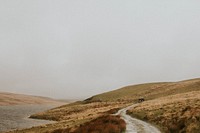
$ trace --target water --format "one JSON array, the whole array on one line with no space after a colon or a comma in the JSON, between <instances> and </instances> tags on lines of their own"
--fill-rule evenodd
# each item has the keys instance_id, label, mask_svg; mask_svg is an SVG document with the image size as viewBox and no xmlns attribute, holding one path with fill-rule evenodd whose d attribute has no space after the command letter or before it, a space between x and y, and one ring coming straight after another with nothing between
<instances>
[{"instance_id":1,"label":"water","mask_svg":"<svg viewBox=\"0 0 200 133\"><path fill-rule=\"evenodd\" d=\"M30 115L35 113L47 110L51 108L56 107L56 105L17 105L13 106L0 106L0 132L3 132L17 129L28 128L34 126L42 125L43 124L52 123L52 121L41 120L31 119L28 118Z\"/></svg>"}]
</instances>

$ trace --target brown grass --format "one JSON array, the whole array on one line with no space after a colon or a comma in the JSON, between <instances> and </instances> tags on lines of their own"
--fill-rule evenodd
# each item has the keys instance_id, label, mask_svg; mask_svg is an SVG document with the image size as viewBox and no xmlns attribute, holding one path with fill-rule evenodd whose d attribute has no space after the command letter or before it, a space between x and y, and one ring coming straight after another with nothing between
<instances>
[{"instance_id":1,"label":"brown grass","mask_svg":"<svg viewBox=\"0 0 200 133\"><path fill-rule=\"evenodd\" d=\"M109 115L105 115L97 118L93 120L80 125L76 129L72 130L71 128L62 128L54 130L51 132L48 133L121 133L125 131L126 127L125 121L120 118L120 116Z\"/></svg>"},{"instance_id":2,"label":"brown grass","mask_svg":"<svg viewBox=\"0 0 200 133\"><path fill-rule=\"evenodd\" d=\"M30 116L32 118L42 119L59 121L68 120L78 120L88 118L86 119L93 118L94 118L106 113L106 112L111 114L112 113L116 112L118 108L125 106L125 104L124 103L116 102L96 102L85 104L84 104L81 102L77 102L75 103L74 103L66 105L56 108L49 110L45 112L38 113Z\"/></svg>"},{"instance_id":3,"label":"brown grass","mask_svg":"<svg viewBox=\"0 0 200 133\"><path fill-rule=\"evenodd\" d=\"M121 101L130 103L131 102L137 101L138 98L143 97L147 100L155 99L158 98L166 96L178 94L193 91L199 91L200 89L200 79L191 79L193 80L189 80L178 82L168 82L154 83L150 83L135 85L124 87L123 88L112 91L97 95L87 99L85 100L88 102L100 100L101 101Z\"/></svg>"},{"instance_id":4,"label":"brown grass","mask_svg":"<svg viewBox=\"0 0 200 133\"><path fill-rule=\"evenodd\" d=\"M190 133L199 133L200 129L200 91L195 91L191 92L173 95L157 99L148 101L138 105L138 106L130 110L129 111L128 113L135 117L148 121L160 126L164 131L164 132L175 133L181 133L185 132Z\"/></svg>"},{"instance_id":5,"label":"brown grass","mask_svg":"<svg viewBox=\"0 0 200 133\"><path fill-rule=\"evenodd\" d=\"M86 123L83 125L82 125L73 132L75 133L121 133L125 131L126 127L125 121L121 119L120 120L120 116L116 116L106 115L107 116L102 116L98 118Z\"/></svg>"},{"instance_id":6,"label":"brown grass","mask_svg":"<svg viewBox=\"0 0 200 133\"><path fill-rule=\"evenodd\" d=\"M64 129L61 128L59 129L57 129L51 132L46 132L49 133L73 133L69 131L71 131L71 128L62 128Z\"/></svg>"},{"instance_id":7,"label":"brown grass","mask_svg":"<svg viewBox=\"0 0 200 133\"><path fill-rule=\"evenodd\" d=\"M91 121L103 115L110 113L115 113L117 110L117 108L121 108L136 102L138 98L143 97L145 98L145 102L142 103L138 106L129 112L131 114L136 117L149 121L156 124L163 128L164 131L169 132L189 132L191 131L195 133L199 128L199 118L200 110L199 112L200 104L199 102L200 96L196 94L200 94L200 79L194 79L190 80L178 82L152 83L130 86L125 87L120 89L105 93L94 96L83 101L70 104L55 108L48 111L35 114L30 117L34 118L52 120L59 121L56 123L38 127L34 127L30 129L26 129L18 132L20 133L24 131L27 133L38 132L38 131L43 133L55 131L56 132L65 132L70 128L73 130L81 125L84 125L84 123Z\"/></svg>"},{"instance_id":8,"label":"brown grass","mask_svg":"<svg viewBox=\"0 0 200 133\"><path fill-rule=\"evenodd\" d=\"M0 92L0 106L11 105L15 105L30 104L60 104L58 105L64 104L64 102L62 102L60 101L45 97L33 96L29 95L17 94L12 93ZM66 103L67 103L66 101L65 104Z\"/></svg>"},{"instance_id":9,"label":"brown grass","mask_svg":"<svg viewBox=\"0 0 200 133\"><path fill-rule=\"evenodd\" d=\"M15 133L20 133L25 132L27 133L40 132L42 133L51 132L55 130L55 132L60 131L67 132L65 131L69 129L73 130L81 125L82 125L85 123L95 119L103 115L106 115L114 113L120 108L121 108L127 105L126 104L118 102L99 102L87 103L87 104L84 102L75 102L77 103L73 103L52 109L47 111L32 115L31 118L43 119L50 120L55 120L58 122L57 123L45 125L45 126L34 127L32 128L21 130L19 130Z\"/></svg>"}]
</instances>

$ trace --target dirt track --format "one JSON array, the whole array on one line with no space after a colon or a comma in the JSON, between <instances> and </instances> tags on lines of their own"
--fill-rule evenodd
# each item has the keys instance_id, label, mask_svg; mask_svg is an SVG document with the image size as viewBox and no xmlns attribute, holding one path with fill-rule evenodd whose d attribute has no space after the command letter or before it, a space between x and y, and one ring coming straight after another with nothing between
<instances>
[{"instance_id":1,"label":"dirt track","mask_svg":"<svg viewBox=\"0 0 200 133\"><path fill-rule=\"evenodd\" d=\"M126 133L161 133L157 128L148 123L135 118L133 118L125 113L127 112L126 111L135 106L137 106L137 104L134 104L134 105L124 108L118 111L116 115L120 115L122 119L124 119L126 123Z\"/></svg>"}]
</instances>

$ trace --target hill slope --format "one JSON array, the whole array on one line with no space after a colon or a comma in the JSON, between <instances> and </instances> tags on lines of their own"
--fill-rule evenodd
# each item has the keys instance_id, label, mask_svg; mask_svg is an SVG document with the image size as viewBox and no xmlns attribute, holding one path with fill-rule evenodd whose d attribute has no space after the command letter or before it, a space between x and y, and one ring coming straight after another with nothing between
<instances>
[{"instance_id":1,"label":"hill slope","mask_svg":"<svg viewBox=\"0 0 200 133\"><path fill-rule=\"evenodd\" d=\"M182 93L163 97L152 100L147 101L140 104L134 108L131 109L127 112L134 117L148 121L157 125L161 127L164 132L169 133L176 133L180 132L180 133L184 132L189 133L199 133L200 129L200 91L192 91L190 92Z\"/></svg>"},{"instance_id":2,"label":"hill slope","mask_svg":"<svg viewBox=\"0 0 200 133\"><path fill-rule=\"evenodd\" d=\"M52 104L56 103L54 104L58 103L62 103L60 101L56 101L56 100L44 97L34 96L19 94L10 93L4 92L0 92L0 105L14 105L29 104L45 104L52 103L50 104L54 103Z\"/></svg>"},{"instance_id":3,"label":"hill slope","mask_svg":"<svg viewBox=\"0 0 200 133\"><path fill-rule=\"evenodd\" d=\"M85 100L85 101L89 102L98 101L133 101L141 97L143 97L147 100L153 99L165 96L171 95L188 92L193 91L199 91L200 89L200 79L191 79L193 80L188 80L177 82L169 82L155 83L151 83L136 85L124 87L123 88L112 91L94 96Z\"/></svg>"},{"instance_id":4,"label":"hill slope","mask_svg":"<svg viewBox=\"0 0 200 133\"><path fill-rule=\"evenodd\" d=\"M105 114L112 112L113 109L116 110L119 108L123 108L134 103L136 103L138 98L144 97L145 101L135 108L129 110L129 114L130 114L141 119L146 120L157 125L165 132L188 132L199 131L200 127L200 121L199 117L200 107L200 79L193 79L177 82L173 82L151 83L129 86L109 92L93 96L83 101L73 103L59 107L43 112L35 114L30 117L34 118L52 120L59 121L55 124L48 125L44 127L36 127L29 129L23 130L31 133L35 131L54 133L53 132L58 129L68 129L73 130L85 123ZM192 121L192 125L188 124ZM177 127L173 127L173 125L177 125ZM18 131L19 133L24 132L22 131ZM181 122L181 125L178 123Z\"/></svg>"}]
</instances>

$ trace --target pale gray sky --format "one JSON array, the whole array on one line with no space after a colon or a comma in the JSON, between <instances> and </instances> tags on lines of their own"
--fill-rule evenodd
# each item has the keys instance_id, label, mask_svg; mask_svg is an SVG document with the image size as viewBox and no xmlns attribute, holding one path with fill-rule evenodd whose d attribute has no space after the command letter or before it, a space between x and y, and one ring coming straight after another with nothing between
<instances>
[{"instance_id":1,"label":"pale gray sky","mask_svg":"<svg viewBox=\"0 0 200 133\"><path fill-rule=\"evenodd\" d=\"M0 0L0 91L14 92L27 94L47 96L57 98L86 98L92 95L119 88L123 86L147 82L162 81L177 81L179 80L200 77L200 0Z\"/></svg>"}]
</instances>

